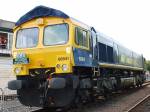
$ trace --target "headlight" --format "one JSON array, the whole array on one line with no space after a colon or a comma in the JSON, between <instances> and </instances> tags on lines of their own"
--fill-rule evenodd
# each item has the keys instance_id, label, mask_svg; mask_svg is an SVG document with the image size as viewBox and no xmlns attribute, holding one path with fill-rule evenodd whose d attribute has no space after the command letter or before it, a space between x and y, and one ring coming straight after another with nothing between
<instances>
[{"instance_id":1,"label":"headlight","mask_svg":"<svg viewBox=\"0 0 150 112\"><path fill-rule=\"evenodd\" d=\"M19 67L18 67L14 69L14 71L17 75L18 74L21 72L21 68Z\"/></svg>"},{"instance_id":2,"label":"headlight","mask_svg":"<svg viewBox=\"0 0 150 112\"><path fill-rule=\"evenodd\" d=\"M62 70L65 71L69 70L68 69L68 66L65 64L62 65Z\"/></svg>"}]
</instances>

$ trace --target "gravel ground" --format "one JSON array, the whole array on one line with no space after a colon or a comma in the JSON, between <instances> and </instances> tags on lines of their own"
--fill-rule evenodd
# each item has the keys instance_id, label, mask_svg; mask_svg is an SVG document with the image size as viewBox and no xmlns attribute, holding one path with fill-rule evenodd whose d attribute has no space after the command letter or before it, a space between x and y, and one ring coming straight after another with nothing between
<instances>
[{"instance_id":1,"label":"gravel ground","mask_svg":"<svg viewBox=\"0 0 150 112\"><path fill-rule=\"evenodd\" d=\"M10 100L12 99L3 102L2 107L3 107L3 111L0 110L0 112L30 112L40 109L36 107L34 107L30 108L32 107L27 107L22 105L16 97L15 99Z\"/></svg>"}]
</instances>

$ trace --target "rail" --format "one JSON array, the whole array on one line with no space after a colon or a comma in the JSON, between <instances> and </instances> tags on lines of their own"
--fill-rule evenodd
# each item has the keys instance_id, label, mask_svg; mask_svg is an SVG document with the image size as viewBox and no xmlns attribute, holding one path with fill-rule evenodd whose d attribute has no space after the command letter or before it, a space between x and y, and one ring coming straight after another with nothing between
<instances>
[{"instance_id":1,"label":"rail","mask_svg":"<svg viewBox=\"0 0 150 112\"><path fill-rule=\"evenodd\" d=\"M150 95L148 95L142 99L130 108L125 112L131 112L143 103L146 99L150 98Z\"/></svg>"}]
</instances>

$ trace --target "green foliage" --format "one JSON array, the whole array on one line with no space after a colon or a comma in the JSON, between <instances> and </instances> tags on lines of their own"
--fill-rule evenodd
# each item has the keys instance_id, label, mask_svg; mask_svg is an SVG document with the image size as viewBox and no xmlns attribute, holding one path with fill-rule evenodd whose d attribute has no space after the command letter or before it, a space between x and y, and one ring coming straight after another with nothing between
<instances>
[{"instance_id":1,"label":"green foliage","mask_svg":"<svg viewBox=\"0 0 150 112\"><path fill-rule=\"evenodd\" d=\"M148 61L146 61L146 68L149 72L150 70L150 60Z\"/></svg>"}]
</instances>

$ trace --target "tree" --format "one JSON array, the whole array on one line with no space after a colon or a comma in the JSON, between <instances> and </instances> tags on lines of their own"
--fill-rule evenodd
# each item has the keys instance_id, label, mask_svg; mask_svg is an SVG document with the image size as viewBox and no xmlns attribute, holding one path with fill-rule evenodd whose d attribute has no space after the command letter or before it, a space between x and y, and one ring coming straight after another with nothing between
<instances>
[{"instance_id":1,"label":"tree","mask_svg":"<svg viewBox=\"0 0 150 112\"><path fill-rule=\"evenodd\" d=\"M146 62L146 67L147 71L149 71L150 73L150 60L149 60L147 61Z\"/></svg>"}]
</instances>

